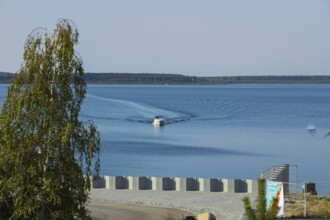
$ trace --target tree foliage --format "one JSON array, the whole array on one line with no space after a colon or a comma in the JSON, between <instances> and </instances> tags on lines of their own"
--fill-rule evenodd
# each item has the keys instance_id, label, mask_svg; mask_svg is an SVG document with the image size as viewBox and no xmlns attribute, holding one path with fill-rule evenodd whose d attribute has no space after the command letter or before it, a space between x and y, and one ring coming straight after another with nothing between
<instances>
[{"instance_id":1,"label":"tree foliage","mask_svg":"<svg viewBox=\"0 0 330 220\"><path fill-rule=\"evenodd\" d=\"M100 164L99 159L100 143L99 134L94 124L90 121L86 123L79 120L79 112L86 93L86 86L83 76L84 72L81 59L74 50L74 46L78 43L78 32L73 22L62 19L57 22L54 33L50 36L42 29L37 29L30 34L25 44L24 61L20 69L16 74L12 84L7 91L7 95L0 114L0 219L54 219L59 217L65 219L72 219L76 216L87 219L88 213L84 205L88 200L90 185L89 177L94 170L98 175Z\"/></svg>"},{"instance_id":2,"label":"tree foliage","mask_svg":"<svg viewBox=\"0 0 330 220\"><path fill-rule=\"evenodd\" d=\"M243 200L245 211L246 216L248 220L268 220L275 219L277 215L279 209L278 205L279 199L278 197L274 197L269 208L267 211L266 204L266 183L265 179L259 179L258 182L258 192L257 205L256 210L253 209L250 202L249 197L244 197Z\"/></svg>"}]
</instances>

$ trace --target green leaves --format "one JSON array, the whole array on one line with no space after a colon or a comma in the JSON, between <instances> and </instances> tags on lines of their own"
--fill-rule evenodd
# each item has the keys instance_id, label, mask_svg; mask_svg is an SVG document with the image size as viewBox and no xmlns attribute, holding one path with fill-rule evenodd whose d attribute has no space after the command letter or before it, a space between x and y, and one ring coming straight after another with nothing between
<instances>
[{"instance_id":1,"label":"green leaves","mask_svg":"<svg viewBox=\"0 0 330 220\"><path fill-rule=\"evenodd\" d=\"M269 209L267 211L266 206L266 180L264 179L259 179L258 182L258 191L257 206L255 210L252 208L250 200L247 196L242 199L244 206L245 210L245 214L248 220L268 220L275 219L277 215L278 209L279 211L278 202L278 198L276 197L273 199Z\"/></svg>"},{"instance_id":2,"label":"green leaves","mask_svg":"<svg viewBox=\"0 0 330 220\"><path fill-rule=\"evenodd\" d=\"M87 201L90 187L89 178L93 167L98 175L100 164L99 156L100 148L100 139L96 126L90 121L86 123L79 120L79 112L86 93L86 85L83 79L84 72L81 58L75 54L74 47L78 42L78 33L72 21L62 19L58 21L54 34L50 36L43 32L33 32L26 41L24 56L24 62L21 68L17 73L12 85L8 88L7 95L0 114L0 219L14 218L51 219L57 217L71 219L75 216L88 216L84 205Z\"/></svg>"}]
</instances>

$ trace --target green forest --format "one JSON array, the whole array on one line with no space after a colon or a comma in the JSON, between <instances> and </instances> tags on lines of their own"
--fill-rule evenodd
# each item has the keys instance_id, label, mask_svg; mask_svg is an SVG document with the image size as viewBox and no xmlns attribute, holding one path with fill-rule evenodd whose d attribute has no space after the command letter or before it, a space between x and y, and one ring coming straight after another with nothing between
<instances>
[{"instance_id":1,"label":"green forest","mask_svg":"<svg viewBox=\"0 0 330 220\"><path fill-rule=\"evenodd\" d=\"M206 77L189 76L177 74L143 73L85 73L85 81L89 84L121 84L128 85L132 84L163 85L213 85L236 84L330 84L330 75L307 75L285 76L228 76ZM12 81L14 74L6 72L0 72L0 83L4 84Z\"/></svg>"}]
</instances>

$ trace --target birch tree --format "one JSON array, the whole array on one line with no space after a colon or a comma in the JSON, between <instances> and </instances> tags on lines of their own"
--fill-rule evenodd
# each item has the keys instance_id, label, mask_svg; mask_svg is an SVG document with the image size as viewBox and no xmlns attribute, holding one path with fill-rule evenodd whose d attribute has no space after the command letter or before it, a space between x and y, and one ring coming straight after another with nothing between
<instances>
[{"instance_id":1,"label":"birch tree","mask_svg":"<svg viewBox=\"0 0 330 220\"><path fill-rule=\"evenodd\" d=\"M24 62L16 74L12 84L8 87L7 94L0 115L0 219L51 219L60 218L64 219L83 218L88 218L88 212L85 206L90 188L89 176L94 172L98 175L100 166L99 156L100 148L100 138L96 127L91 121L83 122L78 117L86 91L86 85L83 79L84 70L81 57L75 52L74 46L78 44L78 32L72 21L60 19L57 23L53 34L49 35L44 29L37 29L28 36L24 50Z\"/></svg>"}]
</instances>

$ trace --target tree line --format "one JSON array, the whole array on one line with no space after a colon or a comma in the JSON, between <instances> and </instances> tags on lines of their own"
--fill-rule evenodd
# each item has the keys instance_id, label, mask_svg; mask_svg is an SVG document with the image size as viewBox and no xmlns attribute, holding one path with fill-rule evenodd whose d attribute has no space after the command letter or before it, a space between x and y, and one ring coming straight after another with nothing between
<instances>
[{"instance_id":1,"label":"tree line","mask_svg":"<svg viewBox=\"0 0 330 220\"><path fill-rule=\"evenodd\" d=\"M147 73L85 73L84 80L89 84L134 84L171 85L213 85L236 84L330 84L330 75L305 75L285 76L287 75L279 76L225 76L205 77L189 76L177 74ZM9 83L12 81L14 74L6 72L0 72L0 83Z\"/></svg>"}]
</instances>

